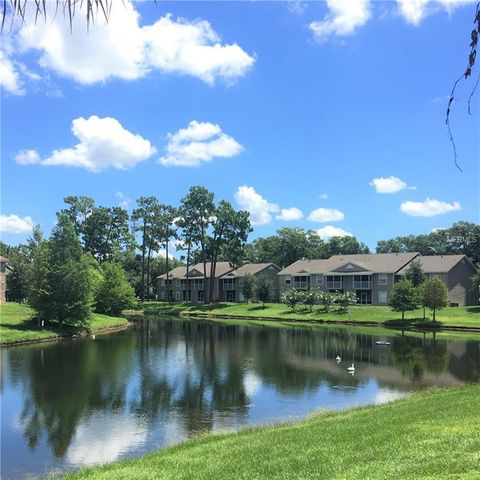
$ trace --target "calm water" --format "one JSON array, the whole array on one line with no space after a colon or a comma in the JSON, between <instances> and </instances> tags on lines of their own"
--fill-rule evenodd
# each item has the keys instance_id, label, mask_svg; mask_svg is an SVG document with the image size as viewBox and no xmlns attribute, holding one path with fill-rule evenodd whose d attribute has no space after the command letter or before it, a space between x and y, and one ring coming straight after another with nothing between
<instances>
[{"instance_id":1,"label":"calm water","mask_svg":"<svg viewBox=\"0 0 480 480\"><path fill-rule=\"evenodd\" d=\"M3 349L1 353L1 453L2 479L32 478L142 454L182 440L199 432L236 429L246 425L275 422L306 417L311 412L323 409L344 409L353 406L385 402L432 385L454 386L469 381L480 381L480 341L458 342L434 341L429 333L425 339L404 337L392 331L392 337L378 337L335 328L303 329L244 327L198 321L156 320L139 321L133 329L91 339ZM352 360L357 368L354 377L346 371ZM376 340L389 340L391 346L376 346ZM343 358L339 365L335 359L337 353Z\"/></svg>"}]
</instances>

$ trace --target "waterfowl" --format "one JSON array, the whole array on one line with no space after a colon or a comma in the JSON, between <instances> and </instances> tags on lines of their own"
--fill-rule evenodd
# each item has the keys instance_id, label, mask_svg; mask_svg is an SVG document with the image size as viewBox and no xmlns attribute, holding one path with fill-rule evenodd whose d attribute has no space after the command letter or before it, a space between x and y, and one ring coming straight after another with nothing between
<instances>
[{"instance_id":1,"label":"waterfowl","mask_svg":"<svg viewBox=\"0 0 480 480\"><path fill-rule=\"evenodd\" d=\"M355 370L355 367L353 363L352 363L350 367L347 368L347 371L352 372L356 371Z\"/></svg>"},{"instance_id":2,"label":"waterfowl","mask_svg":"<svg viewBox=\"0 0 480 480\"><path fill-rule=\"evenodd\" d=\"M336 357L336 361L339 362L341 361L341 358L338 354Z\"/></svg>"}]
</instances>

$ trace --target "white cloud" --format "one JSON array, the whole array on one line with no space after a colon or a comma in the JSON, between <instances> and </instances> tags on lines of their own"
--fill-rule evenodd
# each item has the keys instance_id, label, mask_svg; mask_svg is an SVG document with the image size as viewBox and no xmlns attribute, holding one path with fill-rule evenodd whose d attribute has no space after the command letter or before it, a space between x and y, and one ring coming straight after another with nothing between
<instances>
[{"instance_id":1,"label":"white cloud","mask_svg":"<svg viewBox=\"0 0 480 480\"><path fill-rule=\"evenodd\" d=\"M329 197L330 196L326 193L323 193L319 195L319 198L322 199L328 199Z\"/></svg>"},{"instance_id":2,"label":"white cloud","mask_svg":"<svg viewBox=\"0 0 480 480\"><path fill-rule=\"evenodd\" d=\"M303 0L287 0L287 7L290 12L295 14L298 15L302 15L306 10L308 6L307 2Z\"/></svg>"},{"instance_id":3,"label":"white cloud","mask_svg":"<svg viewBox=\"0 0 480 480\"><path fill-rule=\"evenodd\" d=\"M397 177L392 176L388 177L382 177L374 178L369 184L374 187L377 193L384 194L393 194L405 189L415 189L415 187L410 187L403 181Z\"/></svg>"},{"instance_id":4,"label":"white cloud","mask_svg":"<svg viewBox=\"0 0 480 480\"><path fill-rule=\"evenodd\" d=\"M18 215L12 214L8 216L1 214L0 217L0 232L11 233L27 233L33 230L34 223L30 216L20 217Z\"/></svg>"},{"instance_id":5,"label":"white cloud","mask_svg":"<svg viewBox=\"0 0 480 480\"><path fill-rule=\"evenodd\" d=\"M118 205L119 206L124 209L128 209L130 205L131 201L131 199L125 196L123 192L119 191L118 190L115 194L115 196L119 202Z\"/></svg>"},{"instance_id":6,"label":"white cloud","mask_svg":"<svg viewBox=\"0 0 480 480\"><path fill-rule=\"evenodd\" d=\"M330 225L321 228L316 231L316 232L323 240L327 240L332 237L344 237L349 236L349 237L353 236L353 234L341 228Z\"/></svg>"},{"instance_id":7,"label":"white cloud","mask_svg":"<svg viewBox=\"0 0 480 480\"><path fill-rule=\"evenodd\" d=\"M344 219L345 216L344 213L337 209L319 208L313 210L308 217L308 220L319 222L339 221Z\"/></svg>"},{"instance_id":8,"label":"white cloud","mask_svg":"<svg viewBox=\"0 0 480 480\"><path fill-rule=\"evenodd\" d=\"M20 51L39 50L41 54L39 63L43 67L51 69L63 76L69 77L82 84L92 84L114 78L132 80L140 78L155 70L165 73L173 73L194 76L209 84L213 84L218 79L230 83L245 75L255 62L255 58L247 53L235 43L223 45L219 36L207 21L199 19L190 21L182 18L174 19L169 13L150 25L140 26L140 16L130 1L113 3L108 23L99 20L87 30L85 11L80 8L75 17L72 32L69 25L68 16L59 12L54 18L44 22L28 22L20 28L18 38Z\"/></svg>"},{"instance_id":9,"label":"white cloud","mask_svg":"<svg viewBox=\"0 0 480 480\"><path fill-rule=\"evenodd\" d=\"M181 129L174 133L168 133L168 144L166 148L166 155L159 158L159 163L165 166L198 166L204 163L212 161L216 157L232 157L238 155L243 151L243 147L233 138L223 133L219 125L206 122L198 122L194 120L190 122L187 128Z\"/></svg>"},{"instance_id":10,"label":"white cloud","mask_svg":"<svg viewBox=\"0 0 480 480\"><path fill-rule=\"evenodd\" d=\"M299 209L295 207L293 207L289 208L281 209L280 214L276 216L276 219L286 221L290 221L299 220L304 217L303 216L303 212Z\"/></svg>"},{"instance_id":11,"label":"white cloud","mask_svg":"<svg viewBox=\"0 0 480 480\"><path fill-rule=\"evenodd\" d=\"M422 202L406 201L401 204L400 209L405 214L412 216L429 217L444 214L455 211L461 210L461 206L459 202L448 203L434 199L427 198L426 200Z\"/></svg>"},{"instance_id":12,"label":"white cloud","mask_svg":"<svg viewBox=\"0 0 480 480\"><path fill-rule=\"evenodd\" d=\"M257 193L253 187L247 186L240 186L235 194L235 198L240 207L250 213L250 220L253 225L264 225L270 223L272 220L272 213L280 211L278 205L269 202L258 193Z\"/></svg>"},{"instance_id":13,"label":"white cloud","mask_svg":"<svg viewBox=\"0 0 480 480\"><path fill-rule=\"evenodd\" d=\"M362 26L367 23L371 16L371 7L370 0L327 0L326 2L330 11L322 21L315 21L310 23L309 27L312 31L316 39L321 41L326 39L331 36L345 36L353 34L357 28Z\"/></svg>"},{"instance_id":14,"label":"white cloud","mask_svg":"<svg viewBox=\"0 0 480 480\"><path fill-rule=\"evenodd\" d=\"M23 95L25 92L21 81L19 72L17 67L11 59L7 56L6 52L0 50L0 85L7 92L14 95Z\"/></svg>"},{"instance_id":15,"label":"white cloud","mask_svg":"<svg viewBox=\"0 0 480 480\"><path fill-rule=\"evenodd\" d=\"M39 163L43 165L63 165L84 168L93 172L99 172L111 167L122 170L126 170L151 157L156 151L149 141L127 130L115 119L110 117L100 118L94 115L87 119L80 117L72 121L72 133L81 141L72 148L68 148L56 150L47 158L39 161L38 153L33 150L22 150L14 157L18 163Z\"/></svg>"},{"instance_id":16,"label":"white cloud","mask_svg":"<svg viewBox=\"0 0 480 480\"><path fill-rule=\"evenodd\" d=\"M397 2L400 14L410 23L414 25L419 25L426 16L441 9L451 13L456 8L463 5L476 3L478 0L397 0Z\"/></svg>"},{"instance_id":17,"label":"white cloud","mask_svg":"<svg viewBox=\"0 0 480 480\"><path fill-rule=\"evenodd\" d=\"M21 150L16 154L14 158L16 162L22 165L24 165L37 164L41 162L41 159L38 153L34 150L30 149L25 149L27 150Z\"/></svg>"}]
</instances>

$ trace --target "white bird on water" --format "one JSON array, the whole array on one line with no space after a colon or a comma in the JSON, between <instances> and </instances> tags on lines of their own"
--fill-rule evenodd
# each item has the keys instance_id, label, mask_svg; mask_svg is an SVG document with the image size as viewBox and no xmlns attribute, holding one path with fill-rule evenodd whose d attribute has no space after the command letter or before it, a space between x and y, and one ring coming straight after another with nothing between
<instances>
[{"instance_id":1,"label":"white bird on water","mask_svg":"<svg viewBox=\"0 0 480 480\"><path fill-rule=\"evenodd\" d=\"M355 367L353 363L352 363L350 367L347 368L347 371L350 372L355 372Z\"/></svg>"},{"instance_id":2,"label":"white bird on water","mask_svg":"<svg viewBox=\"0 0 480 480\"><path fill-rule=\"evenodd\" d=\"M341 357L338 355L337 354L336 359L336 360L338 364L341 360Z\"/></svg>"}]
</instances>

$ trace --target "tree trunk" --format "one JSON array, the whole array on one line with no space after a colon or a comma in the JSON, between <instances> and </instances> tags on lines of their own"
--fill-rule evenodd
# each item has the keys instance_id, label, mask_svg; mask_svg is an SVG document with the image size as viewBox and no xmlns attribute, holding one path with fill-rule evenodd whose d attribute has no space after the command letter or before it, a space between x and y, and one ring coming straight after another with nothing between
<instances>
[{"instance_id":1,"label":"tree trunk","mask_svg":"<svg viewBox=\"0 0 480 480\"><path fill-rule=\"evenodd\" d=\"M187 252L186 272L187 292L187 300L190 301L191 301L191 290L189 280L190 257L190 251L191 247L190 243L188 243Z\"/></svg>"},{"instance_id":2,"label":"tree trunk","mask_svg":"<svg viewBox=\"0 0 480 480\"><path fill-rule=\"evenodd\" d=\"M168 247L168 238L165 244L166 256L165 261L166 259L166 270L167 270L166 274L167 286L168 286L167 293L168 303L170 304L172 299L171 298L170 292L169 277L169 266Z\"/></svg>"},{"instance_id":3,"label":"tree trunk","mask_svg":"<svg viewBox=\"0 0 480 480\"><path fill-rule=\"evenodd\" d=\"M144 220L143 230L142 247L142 252L141 273L141 301L144 302L145 296L145 247L146 225L146 221Z\"/></svg>"},{"instance_id":4,"label":"tree trunk","mask_svg":"<svg viewBox=\"0 0 480 480\"><path fill-rule=\"evenodd\" d=\"M402 320L404 320L404 310L402 310Z\"/></svg>"},{"instance_id":5,"label":"tree trunk","mask_svg":"<svg viewBox=\"0 0 480 480\"><path fill-rule=\"evenodd\" d=\"M147 260L147 271L146 275L147 295L147 301L149 300L150 296L150 288L149 290L150 284L150 267L151 249L151 245L150 243L148 247Z\"/></svg>"},{"instance_id":6,"label":"tree trunk","mask_svg":"<svg viewBox=\"0 0 480 480\"><path fill-rule=\"evenodd\" d=\"M436 309L434 306L433 311L433 316L432 321L435 322L436 318Z\"/></svg>"}]
</instances>

